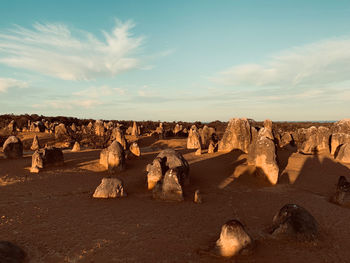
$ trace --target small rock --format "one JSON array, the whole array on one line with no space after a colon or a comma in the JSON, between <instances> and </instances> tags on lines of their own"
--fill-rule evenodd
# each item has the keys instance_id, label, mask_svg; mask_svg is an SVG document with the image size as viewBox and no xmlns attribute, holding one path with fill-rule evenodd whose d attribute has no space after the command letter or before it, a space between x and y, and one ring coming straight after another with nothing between
<instances>
[{"instance_id":1,"label":"small rock","mask_svg":"<svg viewBox=\"0 0 350 263\"><path fill-rule=\"evenodd\" d=\"M126 193L124 189L122 181L116 178L103 178L101 183L96 189L93 195L94 198L108 198L125 197Z\"/></svg>"}]
</instances>

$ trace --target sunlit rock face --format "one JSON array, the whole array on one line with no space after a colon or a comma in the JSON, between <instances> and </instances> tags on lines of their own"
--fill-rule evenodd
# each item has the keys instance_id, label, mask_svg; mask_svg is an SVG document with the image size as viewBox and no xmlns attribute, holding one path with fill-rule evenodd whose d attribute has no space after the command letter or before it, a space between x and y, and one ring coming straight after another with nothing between
<instances>
[{"instance_id":1,"label":"sunlit rock face","mask_svg":"<svg viewBox=\"0 0 350 263\"><path fill-rule=\"evenodd\" d=\"M130 151L133 155L138 157L141 156L141 151L139 145L135 142L134 142L130 145L129 149Z\"/></svg>"},{"instance_id":2,"label":"sunlit rock face","mask_svg":"<svg viewBox=\"0 0 350 263\"><path fill-rule=\"evenodd\" d=\"M338 147L338 151L336 157L335 155L335 159L345 163L350 163L350 143L347 143L343 144Z\"/></svg>"},{"instance_id":3,"label":"sunlit rock face","mask_svg":"<svg viewBox=\"0 0 350 263\"><path fill-rule=\"evenodd\" d=\"M201 147L201 138L197 128L195 125L192 125L191 129L189 130L187 142L187 149L197 149Z\"/></svg>"},{"instance_id":4,"label":"sunlit rock face","mask_svg":"<svg viewBox=\"0 0 350 263\"><path fill-rule=\"evenodd\" d=\"M118 127L117 127L113 129L111 135L111 140L115 140L119 142L122 146L125 151L127 148L127 142L125 138L125 136L122 130Z\"/></svg>"},{"instance_id":5,"label":"sunlit rock face","mask_svg":"<svg viewBox=\"0 0 350 263\"><path fill-rule=\"evenodd\" d=\"M223 137L219 143L218 148L219 152L220 151L228 152L234 149L239 149L246 153L248 152L248 148L251 142L251 128L249 122L246 118L235 118L230 120L223 136Z\"/></svg>"},{"instance_id":6,"label":"sunlit rock face","mask_svg":"<svg viewBox=\"0 0 350 263\"><path fill-rule=\"evenodd\" d=\"M256 128L252 128L253 140L249 147L248 152L248 164L257 167L257 171L263 174L268 179L271 184L275 185L278 181L279 172L279 168L277 162L276 152L276 148L272 131L272 122L268 120L263 124L267 126L265 126L257 133L255 129Z\"/></svg>"},{"instance_id":7,"label":"sunlit rock face","mask_svg":"<svg viewBox=\"0 0 350 263\"><path fill-rule=\"evenodd\" d=\"M224 257L231 257L236 255L240 253L244 249L248 247L252 244L252 239L245 229L241 222L237 220L230 220L223 225L221 229L220 238L216 241L216 246L220 255Z\"/></svg>"},{"instance_id":8,"label":"sunlit rock face","mask_svg":"<svg viewBox=\"0 0 350 263\"><path fill-rule=\"evenodd\" d=\"M332 155L335 155L339 149L339 145L340 146L344 144L350 143L350 134L342 133L335 133L331 135L331 143L330 145L331 151L330 151Z\"/></svg>"},{"instance_id":9,"label":"sunlit rock face","mask_svg":"<svg viewBox=\"0 0 350 263\"><path fill-rule=\"evenodd\" d=\"M102 150L100 154L100 164L104 166L108 171L112 173L116 173L122 171L126 168L125 158L125 154L122 146L118 141L114 141L110 146Z\"/></svg>"},{"instance_id":10,"label":"sunlit rock face","mask_svg":"<svg viewBox=\"0 0 350 263\"><path fill-rule=\"evenodd\" d=\"M11 136L7 138L3 145L3 151L6 158L9 159L21 158L23 155L23 145L20 139L15 136Z\"/></svg>"},{"instance_id":11,"label":"sunlit rock face","mask_svg":"<svg viewBox=\"0 0 350 263\"><path fill-rule=\"evenodd\" d=\"M79 152L81 149L79 142L76 141L73 146L72 151L73 152Z\"/></svg>"},{"instance_id":12,"label":"sunlit rock face","mask_svg":"<svg viewBox=\"0 0 350 263\"><path fill-rule=\"evenodd\" d=\"M33 139L32 145L31 146L31 150L35 151L36 150L40 149L40 145L39 140L37 135L35 135Z\"/></svg>"},{"instance_id":13,"label":"sunlit rock face","mask_svg":"<svg viewBox=\"0 0 350 263\"><path fill-rule=\"evenodd\" d=\"M94 198L110 198L125 197L126 193L124 188L123 183L120 179L116 178L103 178L100 185L97 187L93 195Z\"/></svg>"}]
</instances>

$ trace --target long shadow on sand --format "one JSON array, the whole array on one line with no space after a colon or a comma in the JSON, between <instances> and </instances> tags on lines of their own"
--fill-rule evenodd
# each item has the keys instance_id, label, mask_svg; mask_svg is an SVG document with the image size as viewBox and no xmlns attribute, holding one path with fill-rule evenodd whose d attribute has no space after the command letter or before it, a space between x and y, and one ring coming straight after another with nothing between
<instances>
[{"instance_id":1,"label":"long shadow on sand","mask_svg":"<svg viewBox=\"0 0 350 263\"><path fill-rule=\"evenodd\" d=\"M308 191L318 195L327 196L334 194L339 176L344 176L350 178L350 169L342 164L333 160L328 156L313 155L308 157L294 182L294 187Z\"/></svg>"}]
</instances>

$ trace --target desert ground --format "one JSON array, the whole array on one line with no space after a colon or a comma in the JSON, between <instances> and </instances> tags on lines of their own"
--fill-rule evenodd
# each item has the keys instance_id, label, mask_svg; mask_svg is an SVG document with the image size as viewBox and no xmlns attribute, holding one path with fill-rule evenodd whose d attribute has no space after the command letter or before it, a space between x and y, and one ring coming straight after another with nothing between
<instances>
[{"instance_id":1,"label":"desert ground","mask_svg":"<svg viewBox=\"0 0 350 263\"><path fill-rule=\"evenodd\" d=\"M246 170L247 154L239 150L209 154L204 150L202 155L195 155L195 150L186 149L186 138L172 138L160 140L145 136L140 136L138 142L142 153L141 157L127 160L127 169L117 175L122 179L128 196L123 198L101 199L91 198L94 190L108 173L99 163L100 149L83 149L79 152L71 152L69 148L64 150L64 165L45 169L37 174L30 173L32 151L25 150L22 159L6 159L0 152L0 239L10 241L21 247L27 254L30 262L42 263L68 262L256 262L350 262L350 209L346 206L339 206L328 201L334 193L338 177L349 175L350 165L338 162L327 153L308 155L298 153L294 146L276 150L280 169L280 182L274 186L269 185L266 180ZM154 200L146 184L146 165L150 163L161 150L168 147L173 148L182 153L190 165L190 185L184 189L185 202L171 202ZM267 232L273 217L283 205L289 203L299 204L308 210L318 222L320 235L315 241L300 241L292 239L276 239ZM223 259L210 253L210 249L219 237L221 226L227 221L234 218L239 219L256 242L253 252L228 259ZM30 144L35 134L39 136L41 142L54 144L54 135L37 132L26 132L17 134L24 144ZM202 194L203 201L200 205L193 202L194 193L198 188Z\"/></svg>"}]
</instances>

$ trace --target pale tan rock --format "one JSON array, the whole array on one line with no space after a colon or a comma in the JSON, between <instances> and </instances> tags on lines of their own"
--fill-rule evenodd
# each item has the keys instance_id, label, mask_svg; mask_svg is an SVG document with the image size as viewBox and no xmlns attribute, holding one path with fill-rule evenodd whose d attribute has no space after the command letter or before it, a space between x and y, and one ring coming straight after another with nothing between
<instances>
[{"instance_id":1,"label":"pale tan rock","mask_svg":"<svg viewBox=\"0 0 350 263\"><path fill-rule=\"evenodd\" d=\"M140 148L136 142L134 142L130 145L129 149L132 154L138 157L141 156L141 152Z\"/></svg>"},{"instance_id":2,"label":"pale tan rock","mask_svg":"<svg viewBox=\"0 0 350 263\"><path fill-rule=\"evenodd\" d=\"M97 187L93 195L94 198L110 198L125 197L126 193L124 189L122 181L116 178L103 178L100 185Z\"/></svg>"},{"instance_id":3,"label":"pale tan rock","mask_svg":"<svg viewBox=\"0 0 350 263\"><path fill-rule=\"evenodd\" d=\"M216 242L216 246L218 249L221 256L226 257L231 257L236 255L240 253L244 249L248 247L248 246L252 244L252 239L245 229L243 225L237 220L230 220L222 226L220 237Z\"/></svg>"},{"instance_id":4,"label":"pale tan rock","mask_svg":"<svg viewBox=\"0 0 350 263\"><path fill-rule=\"evenodd\" d=\"M200 135L199 135L197 127L194 125L193 124L190 130L189 130L187 142L187 149L197 149L201 147L201 142Z\"/></svg>"},{"instance_id":5,"label":"pale tan rock","mask_svg":"<svg viewBox=\"0 0 350 263\"><path fill-rule=\"evenodd\" d=\"M251 142L251 128L248 120L245 118L239 119L241 118L235 118L230 120L223 136L222 141L221 139L219 143L218 150L221 151L228 152L233 150L234 149L239 149L246 153L248 152L248 148Z\"/></svg>"},{"instance_id":6,"label":"pale tan rock","mask_svg":"<svg viewBox=\"0 0 350 263\"><path fill-rule=\"evenodd\" d=\"M346 143L342 145L339 148L338 152L336 156L336 160L338 160L345 163L350 163L350 143Z\"/></svg>"},{"instance_id":7,"label":"pale tan rock","mask_svg":"<svg viewBox=\"0 0 350 263\"><path fill-rule=\"evenodd\" d=\"M37 135L35 135L33 139L32 146L31 145L31 150L35 151L36 150L40 149L40 145L39 140Z\"/></svg>"},{"instance_id":8,"label":"pale tan rock","mask_svg":"<svg viewBox=\"0 0 350 263\"><path fill-rule=\"evenodd\" d=\"M73 146L72 151L73 152L79 152L81 150L79 142L76 141Z\"/></svg>"}]
</instances>

